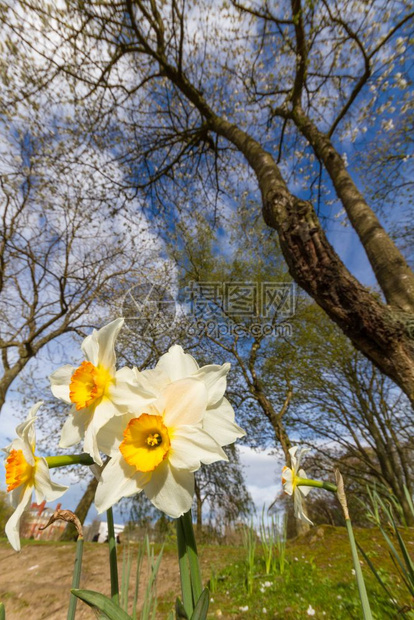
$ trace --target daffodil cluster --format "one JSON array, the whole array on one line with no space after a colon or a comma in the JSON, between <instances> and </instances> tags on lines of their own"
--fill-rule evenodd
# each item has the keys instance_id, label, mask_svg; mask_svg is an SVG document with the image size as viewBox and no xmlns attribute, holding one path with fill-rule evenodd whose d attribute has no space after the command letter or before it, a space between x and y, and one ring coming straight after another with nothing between
<instances>
[{"instance_id":1,"label":"daffodil cluster","mask_svg":"<svg viewBox=\"0 0 414 620\"><path fill-rule=\"evenodd\" d=\"M224 396L230 364L199 366L194 358L177 345L172 346L153 369L141 372L136 368L116 369L115 342L124 320L117 319L101 329L95 331L83 341L82 350L85 358L78 367L66 365L54 372L50 378L53 395L72 406L61 433L60 446L64 448L83 442L83 449L99 467L103 465L102 454L111 458L101 471L95 501L98 512L103 512L121 499L143 491L155 506L173 518L178 518L190 509L194 493L194 474L202 465L228 459L222 448L246 433L236 424L233 408ZM7 525L7 535L14 548L19 548L18 528L21 515L29 502L34 487L38 499L53 500L67 489L51 482L46 460L34 456L34 420L38 405L29 414L27 421L17 429L18 437L6 450L6 480L16 509Z\"/></svg>"}]
</instances>

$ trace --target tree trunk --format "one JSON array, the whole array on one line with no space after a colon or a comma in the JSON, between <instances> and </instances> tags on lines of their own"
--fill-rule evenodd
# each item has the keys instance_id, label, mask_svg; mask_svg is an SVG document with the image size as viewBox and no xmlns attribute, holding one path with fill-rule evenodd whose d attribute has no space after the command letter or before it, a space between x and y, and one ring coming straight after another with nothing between
<instances>
[{"instance_id":1,"label":"tree trunk","mask_svg":"<svg viewBox=\"0 0 414 620\"><path fill-rule=\"evenodd\" d=\"M323 162L335 188L338 197L342 203L353 227L357 233L365 250L378 282L388 303L397 309L410 313L414 313L414 274L401 253L384 229L373 211L362 196L348 172L342 158L334 147L330 139L322 132L316 126L305 114L300 106L296 106L292 114L292 118L298 128L308 141L319 160Z\"/></svg>"},{"instance_id":2,"label":"tree trunk","mask_svg":"<svg viewBox=\"0 0 414 620\"><path fill-rule=\"evenodd\" d=\"M4 373L0 381L0 413L5 403L7 393L11 385L16 378L29 361L32 356L28 355L20 358L13 366L5 368Z\"/></svg>"},{"instance_id":3,"label":"tree trunk","mask_svg":"<svg viewBox=\"0 0 414 620\"><path fill-rule=\"evenodd\" d=\"M202 532L202 501L200 488L197 482L197 477L195 480L195 486L196 508L196 527L197 535L200 536Z\"/></svg>"},{"instance_id":4,"label":"tree trunk","mask_svg":"<svg viewBox=\"0 0 414 620\"><path fill-rule=\"evenodd\" d=\"M414 342L410 336L409 324L401 314L386 306L355 279L342 262L327 239L311 203L300 200L290 193L272 156L257 142L236 126L215 116L211 122L212 128L232 142L245 156L256 174L262 194L264 219L268 225L277 230L282 251L294 280L316 301L351 340L355 346L383 372L399 385L414 406Z\"/></svg>"},{"instance_id":5,"label":"tree trunk","mask_svg":"<svg viewBox=\"0 0 414 620\"><path fill-rule=\"evenodd\" d=\"M273 157L253 138L240 128L215 114L205 100L202 94L188 79L185 74L167 61L165 55L159 49L154 55L163 73L198 110L205 121L205 129L225 138L242 153L255 173L262 196L262 208L265 223L277 231L282 251L293 279L318 303L360 351L403 390L414 407L414 344L411 319L402 309L414 308L414 295L413 276L406 270L405 261L400 259L391 240L370 215L367 230L362 231L360 213L364 213L360 200L356 209L352 212L352 201L356 199L354 191L349 191L349 181L345 176L343 162L337 183L347 207L355 216L353 220L363 243L368 243L372 260L376 263L380 286L384 285L384 294L393 298L394 309L387 307L355 279L345 266L328 241L312 204L304 201L291 194ZM140 36L132 12L130 12L135 32ZM394 268L399 280L398 285L393 286ZM336 177L337 171L332 168L331 173ZM386 254L385 259L380 257L382 252ZM340 164L335 156L335 166ZM393 263L387 267L387 260ZM404 297L404 287L408 290Z\"/></svg>"},{"instance_id":6,"label":"tree trunk","mask_svg":"<svg viewBox=\"0 0 414 620\"><path fill-rule=\"evenodd\" d=\"M99 481L93 476L86 489L74 512L78 517L81 523L83 524L86 518L95 496L96 489ZM78 535L76 529L72 523L68 523L60 538L61 541L76 541Z\"/></svg>"}]
</instances>

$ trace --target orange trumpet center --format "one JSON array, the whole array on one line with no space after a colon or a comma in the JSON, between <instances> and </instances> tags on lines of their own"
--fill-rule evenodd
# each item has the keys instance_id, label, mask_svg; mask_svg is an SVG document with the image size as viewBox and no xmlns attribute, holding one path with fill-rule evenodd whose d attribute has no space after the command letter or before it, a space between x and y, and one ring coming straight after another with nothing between
<instances>
[{"instance_id":1,"label":"orange trumpet center","mask_svg":"<svg viewBox=\"0 0 414 620\"><path fill-rule=\"evenodd\" d=\"M127 463L136 468L137 471L146 472L153 471L166 457L171 445L169 433L167 427L164 425L162 416L146 414L142 414L139 418L135 418L130 421L124 432L124 440L119 447L122 454Z\"/></svg>"},{"instance_id":2,"label":"orange trumpet center","mask_svg":"<svg viewBox=\"0 0 414 620\"><path fill-rule=\"evenodd\" d=\"M75 371L72 376L70 386L70 400L76 405L76 409L79 410L89 406L105 395L109 386L113 379L107 369L100 366L96 367L90 362L85 361Z\"/></svg>"},{"instance_id":3,"label":"orange trumpet center","mask_svg":"<svg viewBox=\"0 0 414 620\"><path fill-rule=\"evenodd\" d=\"M7 457L5 465L7 490L9 492L15 489L21 485L26 484L32 480L35 467L27 463L22 450L18 450L12 449Z\"/></svg>"}]
</instances>

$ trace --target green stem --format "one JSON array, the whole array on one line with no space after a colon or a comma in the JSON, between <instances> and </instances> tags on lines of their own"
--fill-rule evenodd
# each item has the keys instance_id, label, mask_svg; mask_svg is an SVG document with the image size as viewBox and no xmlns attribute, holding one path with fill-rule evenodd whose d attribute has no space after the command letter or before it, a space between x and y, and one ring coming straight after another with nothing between
<instances>
[{"instance_id":1,"label":"green stem","mask_svg":"<svg viewBox=\"0 0 414 620\"><path fill-rule=\"evenodd\" d=\"M77 540L75 561L72 580L72 589L78 589L80 584L81 568L82 564L83 546L83 538L79 536ZM67 617L67 620L74 620L76 611L77 597L72 594L71 593Z\"/></svg>"},{"instance_id":2,"label":"green stem","mask_svg":"<svg viewBox=\"0 0 414 620\"><path fill-rule=\"evenodd\" d=\"M372 620L372 614L370 608L368 597L362 572L357 552L357 549L352 526L351 521L348 517L345 521L348 533L351 549L355 573L357 581L360 598L363 610L364 620Z\"/></svg>"},{"instance_id":3,"label":"green stem","mask_svg":"<svg viewBox=\"0 0 414 620\"><path fill-rule=\"evenodd\" d=\"M201 595L203 589L202 586L202 582L200 566L198 556L196 543L192 521L191 509L180 518L182 522L186 543L190 572L194 606L196 605Z\"/></svg>"},{"instance_id":4,"label":"green stem","mask_svg":"<svg viewBox=\"0 0 414 620\"><path fill-rule=\"evenodd\" d=\"M52 456L46 457L46 461L48 465L49 469L58 467L62 467L75 464L90 465L95 464L92 458L89 454L84 453L76 455L70 455Z\"/></svg>"},{"instance_id":5,"label":"green stem","mask_svg":"<svg viewBox=\"0 0 414 620\"><path fill-rule=\"evenodd\" d=\"M116 605L119 605L119 589L118 570L117 561L116 542L114 528L114 524L112 508L108 508L107 513L108 539L109 549L110 576L111 584L111 597L113 601Z\"/></svg>"},{"instance_id":6,"label":"green stem","mask_svg":"<svg viewBox=\"0 0 414 620\"><path fill-rule=\"evenodd\" d=\"M299 478L301 477L295 477L295 486L307 486L311 487L322 488L333 493L337 493L337 487L335 484L327 482L309 479Z\"/></svg>"},{"instance_id":7,"label":"green stem","mask_svg":"<svg viewBox=\"0 0 414 620\"><path fill-rule=\"evenodd\" d=\"M177 541L180 576L183 605L188 617L191 618L194 609L189 568L187 548L183 524L181 518L176 520Z\"/></svg>"}]
</instances>

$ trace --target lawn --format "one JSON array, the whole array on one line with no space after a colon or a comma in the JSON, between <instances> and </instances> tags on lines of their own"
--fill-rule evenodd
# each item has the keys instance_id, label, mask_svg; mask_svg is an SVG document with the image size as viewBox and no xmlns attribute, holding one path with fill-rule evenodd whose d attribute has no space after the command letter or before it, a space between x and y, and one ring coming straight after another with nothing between
<instances>
[{"instance_id":1,"label":"lawn","mask_svg":"<svg viewBox=\"0 0 414 620\"><path fill-rule=\"evenodd\" d=\"M211 582L211 600L209 618L305 618L309 617L330 619L361 618L358 594L353 574L346 529L323 526L314 529L304 537L288 542L283 574L266 574L260 543L256 548L256 554L249 594L246 576L246 552L244 548L213 545L199 547L204 582ZM74 545L69 543L35 543L27 541L18 555L4 541L0 541L0 599L6 604L6 620L20 620L28 616L32 620L58 620L65 618L74 554ZM356 538L389 585L398 602L409 607L412 603L389 556L380 533L377 529L356 529ZM158 618L165 620L179 592L178 565L174 545L169 543L165 548L158 579ZM107 562L107 545L88 543L85 547L81 587L94 588L109 595L109 572ZM362 565L375 618L393 618L397 617L388 597L372 575L364 561ZM95 618L94 614L80 602L77 617L81 620ZM409 549L414 545L414 530L408 529L402 532ZM122 570L122 544L119 555L120 574Z\"/></svg>"}]
</instances>

